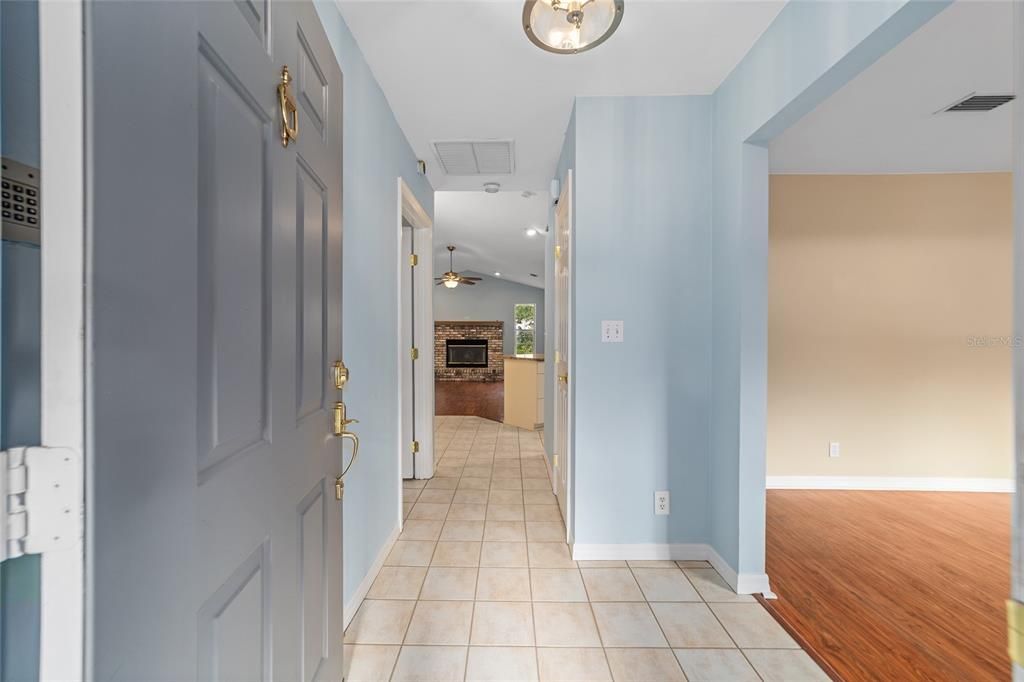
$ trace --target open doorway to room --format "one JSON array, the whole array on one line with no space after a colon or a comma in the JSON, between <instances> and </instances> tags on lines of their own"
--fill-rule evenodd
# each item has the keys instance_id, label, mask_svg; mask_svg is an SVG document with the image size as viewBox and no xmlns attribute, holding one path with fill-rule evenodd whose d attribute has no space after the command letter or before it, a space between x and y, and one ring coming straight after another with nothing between
<instances>
[{"instance_id":1,"label":"open doorway to room","mask_svg":"<svg viewBox=\"0 0 1024 682\"><path fill-rule=\"evenodd\" d=\"M398 359L400 390L400 465L401 479L409 481L428 479L434 475L435 461L433 434L433 375L429 352L432 335L432 263L429 257L434 241L433 222L402 178L398 180L399 267L398 298L397 305L400 342Z\"/></svg>"},{"instance_id":2,"label":"open doorway to room","mask_svg":"<svg viewBox=\"0 0 1024 682\"><path fill-rule=\"evenodd\" d=\"M447 422L456 423L459 417L475 417L531 430L543 428L543 356L545 344L544 304L544 265L549 203L547 192L438 192L435 201L436 218L433 357L435 382L435 412L439 429Z\"/></svg>"},{"instance_id":3,"label":"open doorway to room","mask_svg":"<svg viewBox=\"0 0 1024 682\"><path fill-rule=\"evenodd\" d=\"M1009 593L1010 512L1013 488L1012 405L1012 314L1013 250L1011 148L1013 21L1011 3L956 2L771 143L769 248L766 569L779 600L764 603L838 679L921 678L934 680L999 679L1008 675L1004 603Z\"/></svg>"},{"instance_id":4,"label":"open doorway to room","mask_svg":"<svg viewBox=\"0 0 1024 682\"><path fill-rule=\"evenodd\" d=\"M515 459L501 465L523 477L527 473L519 466L523 451L530 455L530 474L544 479L548 491L547 472L539 455L543 450L540 432L544 423L544 349L546 341L544 295L545 249L550 200L546 192L439 191L435 193L429 301L422 306L431 313L429 330L417 342L421 369L429 367L433 398L433 447L437 465L431 480L405 480L403 514L411 533L440 531L448 521L454 522L448 532L464 540L483 528L485 504L489 502L523 505L523 490L487 489L498 459ZM420 268L429 255L419 246Z\"/></svg>"}]
</instances>

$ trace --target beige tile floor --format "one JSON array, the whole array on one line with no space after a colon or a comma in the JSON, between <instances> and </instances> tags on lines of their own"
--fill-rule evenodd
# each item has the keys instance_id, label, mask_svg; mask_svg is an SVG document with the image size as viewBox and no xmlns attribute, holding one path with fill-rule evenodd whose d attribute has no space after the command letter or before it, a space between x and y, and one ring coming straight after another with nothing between
<instances>
[{"instance_id":1,"label":"beige tile floor","mask_svg":"<svg viewBox=\"0 0 1024 682\"><path fill-rule=\"evenodd\" d=\"M565 529L549 482L539 434L475 417L437 417L435 441L439 457L434 479L404 482L406 525L345 635L346 679L351 682L366 680L504 680L583 681L614 680L816 681L829 679L754 599L734 594L714 569L704 562L573 562L565 541Z\"/></svg>"}]
</instances>

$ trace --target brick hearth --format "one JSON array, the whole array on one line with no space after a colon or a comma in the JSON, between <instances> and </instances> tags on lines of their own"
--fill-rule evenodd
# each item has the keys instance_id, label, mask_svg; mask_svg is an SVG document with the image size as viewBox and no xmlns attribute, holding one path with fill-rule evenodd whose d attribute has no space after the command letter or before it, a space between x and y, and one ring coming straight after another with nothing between
<instances>
[{"instance_id":1,"label":"brick hearth","mask_svg":"<svg viewBox=\"0 0 1024 682\"><path fill-rule=\"evenodd\" d=\"M503 321L457 321L435 321L435 337L434 356L435 378L440 381L503 381ZM488 347L488 367L446 367L446 339L486 339Z\"/></svg>"}]
</instances>

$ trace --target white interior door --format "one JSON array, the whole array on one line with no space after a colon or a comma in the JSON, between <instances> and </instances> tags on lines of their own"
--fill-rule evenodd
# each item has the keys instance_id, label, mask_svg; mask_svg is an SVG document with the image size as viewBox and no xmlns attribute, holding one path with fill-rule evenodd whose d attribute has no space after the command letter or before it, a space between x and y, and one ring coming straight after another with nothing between
<instances>
[{"instance_id":1,"label":"white interior door","mask_svg":"<svg viewBox=\"0 0 1024 682\"><path fill-rule=\"evenodd\" d=\"M555 492L568 533L571 533L569 490L569 479L571 467L571 394L570 385L571 349L571 299L572 195L572 171L568 170L558 202L555 218L555 320L556 324L555 343L555 394L554 463L553 467Z\"/></svg>"},{"instance_id":2,"label":"white interior door","mask_svg":"<svg viewBox=\"0 0 1024 682\"><path fill-rule=\"evenodd\" d=\"M401 340L399 351L399 360L401 387L401 437L400 442L402 479L411 479L416 477L416 463L411 445L416 438L416 384L415 367L417 361L413 358L411 349L416 347L415 331L415 268L412 264L411 257L415 252L415 230L403 217L401 226L399 300L399 325Z\"/></svg>"},{"instance_id":3,"label":"white interior door","mask_svg":"<svg viewBox=\"0 0 1024 682\"><path fill-rule=\"evenodd\" d=\"M329 369L341 356L341 257L342 77L311 2L265 0L258 2L91 2L86 26L89 207L88 418L93 457L88 466L90 500L87 676L92 679L310 680L342 678L341 503L335 500L335 479L342 471L342 440L332 437L332 407L340 397ZM298 117L298 139L284 147L278 87L287 64Z\"/></svg>"}]
</instances>

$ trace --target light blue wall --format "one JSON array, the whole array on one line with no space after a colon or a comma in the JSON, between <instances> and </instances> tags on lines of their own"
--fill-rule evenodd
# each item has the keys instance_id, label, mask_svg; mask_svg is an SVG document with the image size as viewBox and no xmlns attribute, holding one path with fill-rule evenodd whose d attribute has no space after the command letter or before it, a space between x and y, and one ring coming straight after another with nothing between
<instances>
[{"instance_id":1,"label":"light blue wall","mask_svg":"<svg viewBox=\"0 0 1024 682\"><path fill-rule=\"evenodd\" d=\"M39 167L39 71L38 48L38 9L36 0L4 0L0 9L0 62L2 66L2 82L0 88L2 95L2 131L0 135L0 148L4 156L34 167Z\"/></svg>"},{"instance_id":2,"label":"light blue wall","mask_svg":"<svg viewBox=\"0 0 1024 682\"><path fill-rule=\"evenodd\" d=\"M575 542L584 544L697 543L705 540L710 364L710 262L712 105L709 97L577 98L575 113L575 372L570 372L575 392ZM600 341L601 320L624 320L624 344L607 344ZM673 491L672 516L653 516L653 491L665 489Z\"/></svg>"},{"instance_id":3,"label":"light blue wall","mask_svg":"<svg viewBox=\"0 0 1024 682\"><path fill-rule=\"evenodd\" d=\"M764 573L764 530L768 180L768 142L943 9L947 3L927 1L827 2L791 1L712 97L577 98L556 177L563 181L566 167L575 171L575 372L575 542L585 544L623 544L709 542L738 573L756 576ZM612 345L598 342L601 319L624 319L625 343ZM673 493L672 515L667 518L653 516L652 491L666 488ZM625 265L631 275L608 277ZM548 408L553 407L553 386L548 383Z\"/></svg>"},{"instance_id":4,"label":"light blue wall","mask_svg":"<svg viewBox=\"0 0 1024 682\"><path fill-rule=\"evenodd\" d=\"M344 76L344 186L343 203L344 249L343 255L344 359L351 370L351 379L344 392L351 417L360 419L361 452L346 488L344 507L344 596L346 603L361 583L398 522L399 442L398 348L399 332L395 311L398 299L399 233L397 222L397 178L402 175L428 214L433 215L433 191L426 179L417 174L416 157L397 123L385 97L334 2L319 0L315 3Z\"/></svg>"},{"instance_id":5,"label":"light blue wall","mask_svg":"<svg viewBox=\"0 0 1024 682\"><path fill-rule=\"evenodd\" d=\"M37 246L3 241L2 246L2 285L3 299L0 316L2 328L2 353L0 357L0 370L3 380L0 418L0 448L40 444L40 251ZM39 555L28 555L2 563L0 570L0 681L34 680L38 673L39 621L40 610Z\"/></svg>"},{"instance_id":6,"label":"light blue wall","mask_svg":"<svg viewBox=\"0 0 1024 682\"><path fill-rule=\"evenodd\" d=\"M505 354L513 354L515 350L514 306L521 303L537 305L537 353L544 353L545 312L545 290L473 272L472 275L482 277L482 281L472 287L462 286L452 289L434 287L433 303L435 320L500 320L504 321L503 336L503 346Z\"/></svg>"},{"instance_id":7,"label":"light blue wall","mask_svg":"<svg viewBox=\"0 0 1024 682\"><path fill-rule=\"evenodd\" d=\"M710 536L713 547L741 574L764 573L764 509L767 323L768 152L764 144L815 107L949 4L940 1L824 2L797 0L789 3L714 95L713 224L713 366L710 466Z\"/></svg>"},{"instance_id":8,"label":"light blue wall","mask_svg":"<svg viewBox=\"0 0 1024 682\"><path fill-rule=\"evenodd\" d=\"M40 418L39 309L39 247L5 241L0 244L2 268L2 330L0 370L0 447L39 443ZM0 3L0 155L34 167L39 167L39 97L38 8L36 0L15 0ZM0 568L0 681L34 679L38 676L39 618L39 556L28 555L4 563Z\"/></svg>"},{"instance_id":9,"label":"light blue wall","mask_svg":"<svg viewBox=\"0 0 1024 682\"><path fill-rule=\"evenodd\" d=\"M0 448L24 445L38 445L40 441L40 252L38 245L5 241L2 244L2 327L3 333L0 375L4 379L0 417Z\"/></svg>"}]
</instances>

